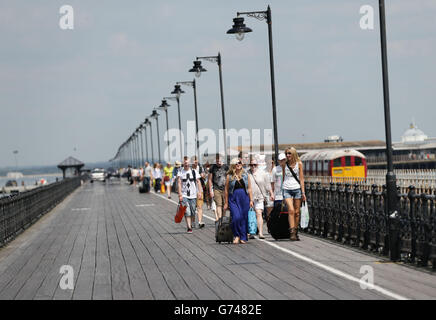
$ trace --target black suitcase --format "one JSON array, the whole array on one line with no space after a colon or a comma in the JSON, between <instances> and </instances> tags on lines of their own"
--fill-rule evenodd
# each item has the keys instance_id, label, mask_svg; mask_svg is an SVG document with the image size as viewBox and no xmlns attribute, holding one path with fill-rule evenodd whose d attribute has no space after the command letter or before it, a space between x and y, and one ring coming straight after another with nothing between
<instances>
[{"instance_id":1,"label":"black suitcase","mask_svg":"<svg viewBox=\"0 0 436 320\"><path fill-rule=\"evenodd\" d=\"M225 217L220 218L218 222L218 226L216 230L216 242L221 243L221 242L225 242L232 243L233 241L233 233L231 227L231 217L223 216Z\"/></svg>"},{"instance_id":2,"label":"black suitcase","mask_svg":"<svg viewBox=\"0 0 436 320\"><path fill-rule=\"evenodd\" d=\"M270 216L267 224L269 232L275 240L284 239L290 239L290 232L289 227L290 229L288 218L288 213L286 207L281 204L276 204L270 214Z\"/></svg>"},{"instance_id":3,"label":"black suitcase","mask_svg":"<svg viewBox=\"0 0 436 320\"><path fill-rule=\"evenodd\" d=\"M140 183L139 192L140 193L148 193L150 190L150 186L149 179L144 178L142 182Z\"/></svg>"}]
</instances>

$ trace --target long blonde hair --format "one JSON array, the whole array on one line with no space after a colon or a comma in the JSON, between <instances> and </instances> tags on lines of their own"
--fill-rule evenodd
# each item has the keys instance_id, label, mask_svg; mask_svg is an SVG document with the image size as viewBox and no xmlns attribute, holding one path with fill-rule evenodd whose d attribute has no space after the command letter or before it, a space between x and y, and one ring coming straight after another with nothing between
<instances>
[{"instance_id":1,"label":"long blonde hair","mask_svg":"<svg viewBox=\"0 0 436 320\"><path fill-rule=\"evenodd\" d=\"M292 159L297 163L301 161L298 155L297 151L294 147L290 147L285 150L285 154L289 152L292 154Z\"/></svg>"},{"instance_id":2,"label":"long blonde hair","mask_svg":"<svg viewBox=\"0 0 436 320\"><path fill-rule=\"evenodd\" d=\"M245 172L243 166L241 169L239 175L236 172L236 167L237 163L232 163L231 162L230 167L227 173L229 175L229 179L232 180L236 179L239 180L243 177L242 176L244 173ZM239 158L238 161L240 161Z\"/></svg>"}]
</instances>

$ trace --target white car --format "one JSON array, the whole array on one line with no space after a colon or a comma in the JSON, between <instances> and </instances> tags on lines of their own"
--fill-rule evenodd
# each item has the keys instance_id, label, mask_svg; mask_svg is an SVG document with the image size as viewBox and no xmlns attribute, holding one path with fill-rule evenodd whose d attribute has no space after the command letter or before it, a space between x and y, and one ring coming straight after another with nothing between
<instances>
[{"instance_id":1,"label":"white car","mask_svg":"<svg viewBox=\"0 0 436 320\"><path fill-rule=\"evenodd\" d=\"M104 169L101 169L97 168L93 170L91 174L91 184L94 180L97 181L101 181L105 182L106 178L106 173Z\"/></svg>"}]
</instances>

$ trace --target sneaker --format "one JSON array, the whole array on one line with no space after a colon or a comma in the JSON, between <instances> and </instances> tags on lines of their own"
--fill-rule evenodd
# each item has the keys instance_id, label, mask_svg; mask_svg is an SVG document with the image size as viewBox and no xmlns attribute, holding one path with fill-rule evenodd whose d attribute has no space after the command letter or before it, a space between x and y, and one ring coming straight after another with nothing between
<instances>
[{"instance_id":1,"label":"sneaker","mask_svg":"<svg viewBox=\"0 0 436 320\"><path fill-rule=\"evenodd\" d=\"M192 234L193 233L192 229L189 229L188 227L187 232L188 234Z\"/></svg>"},{"instance_id":2,"label":"sneaker","mask_svg":"<svg viewBox=\"0 0 436 320\"><path fill-rule=\"evenodd\" d=\"M199 223L199 227L200 229L206 226L205 225L204 223L203 223Z\"/></svg>"},{"instance_id":3,"label":"sneaker","mask_svg":"<svg viewBox=\"0 0 436 320\"><path fill-rule=\"evenodd\" d=\"M249 239L255 239L255 236L250 234Z\"/></svg>"}]
</instances>

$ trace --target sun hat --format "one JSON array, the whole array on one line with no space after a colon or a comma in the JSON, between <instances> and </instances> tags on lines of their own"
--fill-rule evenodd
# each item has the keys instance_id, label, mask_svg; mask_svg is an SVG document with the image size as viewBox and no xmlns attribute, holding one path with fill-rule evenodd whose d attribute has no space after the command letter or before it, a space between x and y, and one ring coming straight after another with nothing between
<instances>
[{"instance_id":1,"label":"sun hat","mask_svg":"<svg viewBox=\"0 0 436 320\"><path fill-rule=\"evenodd\" d=\"M286 159L286 155L284 153L280 153L278 156L278 160L280 160L278 161Z\"/></svg>"},{"instance_id":2,"label":"sun hat","mask_svg":"<svg viewBox=\"0 0 436 320\"><path fill-rule=\"evenodd\" d=\"M181 162L177 161L175 163L175 167L178 168L181 166Z\"/></svg>"}]
</instances>

